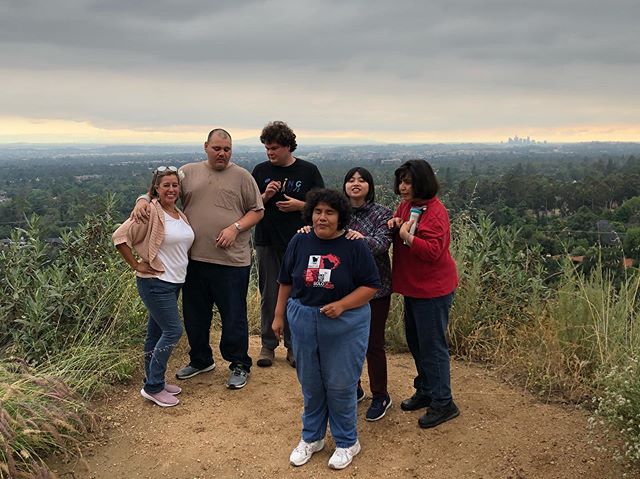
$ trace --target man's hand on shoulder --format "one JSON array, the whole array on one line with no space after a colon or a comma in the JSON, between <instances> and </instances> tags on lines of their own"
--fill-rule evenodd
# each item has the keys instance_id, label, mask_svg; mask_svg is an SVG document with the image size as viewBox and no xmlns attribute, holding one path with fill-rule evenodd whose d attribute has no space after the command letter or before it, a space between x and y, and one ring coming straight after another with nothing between
<instances>
[{"instance_id":1,"label":"man's hand on shoulder","mask_svg":"<svg viewBox=\"0 0 640 479\"><path fill-rule=\"evenodd\" d=\"M151 207L149 201L143 197L139 197L130 215L130 219L131 219L136 223L142 223L146 224L149 220Z\"/></svg>"}]
</instances>

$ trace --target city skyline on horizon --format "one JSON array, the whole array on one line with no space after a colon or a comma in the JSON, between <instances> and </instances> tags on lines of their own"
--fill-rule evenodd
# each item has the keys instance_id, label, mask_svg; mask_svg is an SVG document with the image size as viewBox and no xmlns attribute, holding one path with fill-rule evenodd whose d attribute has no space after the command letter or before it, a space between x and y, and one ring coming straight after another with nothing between
<instances>
[{"instance_id":1,"label":"city skyline on horizon","mask_svg":"<svg viewBox=\"0 0 640 479\"><path fill-rule=\"evenodd\" d=\"M427 4L404 0L392 6L388 2L357 0L346 4L332 0L252 0L238 4L211 5L201 0L177 4L168 0L106 3L95 0L62 0L54 4L40 0L0 6L0 104L0 143L101 143L108 144L201 143L211 127L225 127L237 140L255 139L268 121L286 120L305 144L446 143L498 143L516 135L554 143L597 141L640 141L640 103L635 80L640 72L640 52L636 49L640 36L634 22L640 15L640 3L629 0L612 0L608 5L592 0L485 2L436 0Z\"/></svg>"}]
</instances>

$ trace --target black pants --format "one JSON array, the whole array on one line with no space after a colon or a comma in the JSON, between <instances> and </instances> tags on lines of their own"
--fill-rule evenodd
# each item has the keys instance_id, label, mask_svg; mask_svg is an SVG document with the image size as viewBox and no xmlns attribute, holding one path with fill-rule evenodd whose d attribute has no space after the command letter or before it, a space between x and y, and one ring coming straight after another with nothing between
<instances>
[{"instance_id":1,"label":"black pants","mask_svg":"<svg viewBox=\"0 0 640 479\"><path fill-rule=\"evenodd\" d=\"M246 299L250 273L250 266L236 267L189 260L186 281L183 287L183 308L185 327L190 347L190 365L200 370L214 363L212 350L209 343L209 339L214 303L217 307L221 318L221 330L220 351L223 358L231 363L230 368L241 366L249 372L252 362L248 354L248 328Z\"/></svg>"}]
</instances>

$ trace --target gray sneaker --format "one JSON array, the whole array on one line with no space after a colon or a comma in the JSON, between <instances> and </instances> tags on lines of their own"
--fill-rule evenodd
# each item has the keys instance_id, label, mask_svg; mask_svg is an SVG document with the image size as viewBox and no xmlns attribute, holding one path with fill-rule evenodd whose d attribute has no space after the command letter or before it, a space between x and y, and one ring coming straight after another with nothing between
<instances>
[{"instance_id":1,"label":"gray sneaker","mask_svg":"<svg viewBox=\"0 0 640 479\"><path fill-rule=\"evenodd\" d=\"M227 382L227 388L232 389L240 389L244 387L247 383L247 379L250 373L240 366L235 366L232 371Z\"/></svg>"},{"instance_id":2,"label":"gray sneaker","mask_svg":"<svg viewBox=\"0 0 640 479\"><path fill-rule=\"evenodd\" d=\"M211 371L215 369L215 363L212 363L211 365L201 369L196 368L190 365L184 367L177 371L176 378L182 380L190 378L202 373Z\"/></svg>"}]
</instances>

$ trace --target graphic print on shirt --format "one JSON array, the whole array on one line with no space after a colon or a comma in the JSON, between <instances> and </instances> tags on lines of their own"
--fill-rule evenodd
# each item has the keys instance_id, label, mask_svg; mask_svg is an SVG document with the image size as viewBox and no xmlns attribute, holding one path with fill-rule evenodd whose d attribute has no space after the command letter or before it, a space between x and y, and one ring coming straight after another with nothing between
<instances>
[{"instance_id":1,"label":"graphic print on shirt","mask_svg":"<svg viewBox=\"0 0 640 479\"><path fill-rule=\"evenodd\" d=\"M332 254L327 255L310 255L308 263L308 267L305 271L305 285L308 287L319 287L327 289L334 289L334 284L330 282L331 276L331 271L337 268L340 264L340 258Z\"/></svg>"},{"instance_id":2,"label":"graphic print on shirt","mask_svg":"<svg viewBox=\"0 0 640 479\"><path fill-rule=\"evenodd\" d=\"M281 181L281 186L278 192L285 194L296 193L300 193L303 189L303 184L302 180L298 180L286 178L282 180L276 180L278 179L268 177L264 181L265 188L271 181Z\"/></svg>"}]
</instances>

